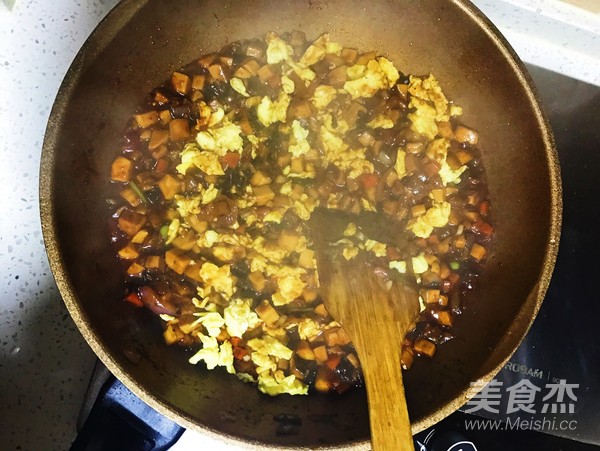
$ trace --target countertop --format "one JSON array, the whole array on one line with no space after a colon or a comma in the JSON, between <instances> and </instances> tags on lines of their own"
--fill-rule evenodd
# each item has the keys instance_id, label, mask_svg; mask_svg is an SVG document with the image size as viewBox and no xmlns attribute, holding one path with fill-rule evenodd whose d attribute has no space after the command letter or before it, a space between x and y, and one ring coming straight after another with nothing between
<instances>
[{"instance_id":1,"label":"countertop","mask_svg":"<svg viewBox=\"0 0 600 451\"><path fill-rule=\"evenodd\" d=\"M2 183L0 226L0 411L0 442L6 450L67 449L74 437L77 416L95 359L65 309L49 269L42 239L38 203L38 172L44 132L52 104L66 70L80 47L97 24L118 1L114 0L18 0L11 11L0 1L0 150L0 179ZM524 61L600 85L600 15L592 10L594 3L580 0L563 3L556 0L476 0L476 4L498 25ZM175 448L181 450L201 446L205 449L232 450L187 431ZM590 11L573 5L592 5Z\"/></svg>"}]
</instances>

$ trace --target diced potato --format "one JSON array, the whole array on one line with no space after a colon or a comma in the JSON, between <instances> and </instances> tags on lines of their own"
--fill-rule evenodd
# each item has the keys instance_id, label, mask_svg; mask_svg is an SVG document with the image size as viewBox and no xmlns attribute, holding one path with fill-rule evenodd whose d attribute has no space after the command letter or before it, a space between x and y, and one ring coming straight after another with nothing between
<instances>
[{"instance_id":1,"label":"diced potato","mask_svg":"<svg viewBox=\"0 0 600 451\"><path fill-rule=\"evenodd\" d=\"M273 325L275 323L279 320L280 316L268 300L263 300L255 309L256 312L260 319L264 321L267 326Z\"/></svg>"},{"instance_id":2,"label":"diced potato","mask_svg":"<svg viewBox=\"0 0 600 451\"><path fill-rule=\"evenodd\" d=\"M168 103L169 100L168 99L164 94L159 91L156 91L154 99L156 103L164 104Z\"/></svg>"},{"instance_id":3,"label":"diced potato","mask_svg":"<svg viewBox=\"0 0 600 451\"><path fill-rule=\"evenodd\" d=\"M169 200L173 199L175 195L182 191L182 183L176 178L170 174L166 174L162 179L158 181L158 185L165 199Z\"/></svg>"},{"instance_id":4,"label":"diced potato","mask_svg":"<svg viewBox=\"0 0 600 451\"><path fill-rule=\"evenodd\" d=\"M376 58L378 52L374 51L369 51L371 52L366 52L359 55L357 59L355 64L360 65L367 65L368 62Z\"/></svg>"},{"instance_id":5,"label":"diced potato","mask_svg":"<svg viewBox=\"0 0 600 451\"><path fill-rule=\"evenodd\" d=\"M296 349L296 354L301 358L305 360L311 360L309 361L315 360L315 355L308 342L304 341L300 341L297 346Z\"/></svg>"},{"instance_id":6,"label":"diced potato","mask_svg":"<svg viewBox=\"0 0 600 451\"><path fill-rule=\"evenodd\" d=\"M462 234L461 234L454 239L454 246L458 249L463 249L466 245L466 240L464 235Z\"/></svg>"},{"instance_id":7,"label":"diced potato","mask_svg":"<svg viewBox=\"0 0 600 451\"><path fill-rule=\"evenodd\" d=\"M200 272L201 266L200 264L190 264L185 271L184 274L188 277L197 282L203 282L203 280L200 276Z\"/></svg>"},{"instance_id":8,"label":"diced potato","mask_svg":"<svg viewBox=\"0 0 600 451\"><path fill-rule=\"evenodd\" d=\"M437 189L432 189L431 192L433 199L436 203L442 203L445 199L446 195L445 188L439 188Z\"/></svg>"},{"instance_id":9,"label":"diced potato","mask_svg":"<svg viewBox=\"0 0 600 451\"><path fill-rule=\"evenodd\" d=\"M329 356L328 355L326 347L323 345L317 347L312 350L314 355L315 360L320 363L322 363L327 361Z\"/></svg>"},{"instance_id":10,"label":"diced potato","mask_svg":"<svg viewBox=\"0 0 600 451\"><path fill-rule=\"evenodd\" d=\"M178 72L174 72L171 79L172 85L175 90L179 93L186 96L189 92L191 87L191 80L189 76L185 74Z\"/></svg>"},{"instance_id":11,"label":"diced potato","mask_svg":"<svg viewBox=\"0 0 600 451\"><path fill-rule=\"evenodd\" d=\"M146 128L158 122L159 116L157 112L153 110L145 113L135 115L134 117L138 125L142 128Z\"/></svg>"},{"instance_id":12,"label":"diced potato","mask_svg":"<svg viewBox=\"0 0 600 451\"><path fill-rule=\"evenodd\" d=\"M470 256L474 258L477 262L481 260L485 257L486 253L486 249L478 243L474 243L472 247L470 252Z\"/></svg>"},{"instance_id":13,"label":"diced potato","mask_svg":"<svg viewBox=\"0 0 600 451\"><path fill-rule=\"evenodd\" d=\"M324 317L328 316L328 313L324 305L325 304L318 304L314 309L315 313L320 316Z\"/></svg>"},{"instance_id":14,"label":"diced potato","mask_svg":"<svg viewBox=\"0 0 600 451\"><path fill-rule=\"evenodd\" d=\"M314 384L314 388L319 391L324 392L328 392L331 386L330 380L330 373L328 369L321 366L318 369Z\"/></svg>"},{"instance_id":15,"label":"diced potato","mask_svg":"<svg viewBox=\"0 0 600 451\"><path fill-rule=\"evenodd\" d=\"M136 262L133 262L129 267L127 271L127 274L133 276L138 276L142 274L145 269L143 266Z\"/></svg>"},{"instance_id":16,"label":"diced potato","mask_svg":"<svg viewBox=\"0 0 600 451\"><path fill-rule=\"evenodd\" d=\"M197 238L194 232L188 231L187 233L185 232L181 235L176 237L172 242L173 246L184 251L188 251L192 249L196 243Z\"/></svg>"},{"instance_id":17,"label":"diced potato","mask_svg":"<svg viewBox=\"0 0 600 451\"><path fill-rule=\"evenodd\" d=\"M138 195L137 194L132 188L128 187L126 187L120 192L120 196L129 203L132 207L136 207L140 205L142 202Z\"/></svg>"},{"instance_id":18,"label":"diced potato","mask_svg":"<svg viewBox=\"0 0 600 451\"><path fill-rule=\"evenodd\" d=\"M187 119L180 118L178 119L174 119L169 122L169 136L171 141L175 142L184 141L190 138L190 132L189 123Z\"/></svg>"},{"instance_id":19,"label":"diced potato","mask_svg":"<svg viewBox=\"0 0 600 451\"><path fill-rule=\"evenodd\" d=\"M317 299L318 295L318 290L314 288L305 288L302 293L302 296L306 302L311 302Z\"/></svg>"},{"instance_id":20,"label":"diced potato","mask_svg":"<svg viewBox=\"0 0 600 451\"><path fill-rule=\"evenodd\" d=\"M308 269L314 269L315 265L315 254L313 250L309 249L305 249L300 253L298 261L298 265L301 267Z\"/></svg>"},{"instance_id":21,"label":"diced potato","mask_svg":"<svg viewBox=\"0 0 600 451\"><path fill-rule=\"evenodd\" d=\"M209 72L211 76L214 81L226 81L227 79L222 65L220 64L214 64L209 67Z\"/></svg>"},{"instance_id":22,"label":"diced potato","mask_svg":"<svg viewBox=\"0 0 600 451\"><path fill-rule=\"evenodd\" d=\"M178 329L180 328L175 328L173 325L169 324L165 330L163 334L163 337L167 345L171 345L181 340L182 339L184 334Z\"/></svg>"},{"instance_id":23,"label":"diced potato","mask_svg":"<svg viewBox=\"0 0 600 451\"><path fill-rule=\"evenodd\" d=\"M432 357L435 353L436 349L436 345L432 342L426 339L420 338L415 341L415 343L413 347L416 352L420 354L425 356Z\"/></svg>"},{"instance_id":24,"label":"diced potato","mask_svg":"<svg viewBox=\"0 0 600 451\"><path fill-rule=\"evenodd\" d=\"M295 250L298 245L300 239L300 235L296 232L285 229L281 231L278 241L278 245L283 248L290 252Z\"/></svg>"},{"instance_id":25,"label":"diced potato","mask_svg":"<svg viewBox=\"0 0 600 451\"><path fill-rule=\"evenodd\" d=\"M262 292L265 288L266 284L266 280L264 276L261 272L257 271L253 271L253 272L249 274L248 278L252 285L255 291L260 292Z\"/></svg>"},{"instance_id":26,"label":"diced potato","mask_svg":"<svg viewBox=\"0 0 600 451\"><path fill-rule=\"evenodd\" d=\"M429 289L425 290L421 290L421 296L423 299L425 303L430 304L434 303L434 304L438 303L440 294L440 290L438 289Z\"/></svg>"},{"instance_id":27,"label":"diced potato","mask_svg":"<svg viewBox=\"0 0 600 451\"><path fill-rule=\"evenodd\" d=\"M149 234L148 230L143 229L136 233L136 235L131 239L131 243L138 244L142 244L145 240Z\"/></svg>"},{"instance_id":28,"label":"diced potato","mask_svg":"<svg viewBox=\"0 0 600 451\"><path fill-rule=\"evenodd\" d=\"M233 63L233 58L230 56L221 56L219 59L220 62L224 65L228 67L231 67Z\"/></svg>"},{"instance_id":29,"label":"diced potato","mask_svg":"<svg viewBox=\"0 0 600 451\"><path fill-rule=\"evenodd\" d=\"M455 152L455 155L458 160L461 164L461 165L465 165L470 162L473 158L473 156L468 152L464 150L459 150Z\"/></svg>"},{"instance_id":30,"label":"diced potato","mask_svg":"<svg viewBox=\"0 0 600 451\"><path fill-rule=\"evenodd\" d=\"M272 65L266 64L258 69L257 72L258 77L259 77L262 82L266 82L273 78L277 73Z\"/></svg>"},{"instance_id":31,"label":"diced potato","mask_svg":"<svg viewBox=\"0 0 600 451\"><path fill-rule=\"evenodd\" d=\"M128 260L133 260L139 257L139 252L130 244L123 248L118 251L118 254L121 259Z\"/></svg>"},{"instance_id":32,"label":"diced potato","mask_svg":"<svg viewBox=\"0 0 600 451\"><path fill-rule=\"evenodd\" d=\"M111 172L111 178L113 181L124 182L128 182L131 178L132 173L133 169L133 162L130 160L122 156L118 156L112 163Z\"/></svg>"},{"instance_id":33,"label":"diced potato","mask_svg":"<svg viewBox=\"0 0 600 451\"><path fill-rule=\"evenodd\" d=\"M163 145L158 147L158 148L151 151L152 157L157 160L166 157L168 153L168 149L166 145Z\"/></svg>"},{"instance_id":34,"label":"diced potato","mask_svg":"<svg viewBox=\"0 0 600 451\"><path fill-rule=\"evenodd\" d=\"M353 65L355 64L358 57L358 52L356 49L350 48L343 48L340 55L346 62L347 65Z\"/></svg>"},{"instance_id":35,"label":"diced potato","mask_svg":"<svg viewBox=\"0 0 600 451\"><path fill-rule=\"evenodd\" d=\"M168 267L178 274L183 274L191 262L191 258L183 254L177 252L176 250L171 249L165 252L165 261Z\"/></svg>"},{"instance_id":36,"label":"diced potato","mask_svg":"<svg viewBox=\"0 0 600 451\"><path fill-rule=\"evenodd\" d=\"M163 124L168 124L172 118L171 114L169 110L164 110L159 113L159 115L160 119Z\"/></svg>"},{"instance_id":37,"label":"diced potato","mask_svg":"<svg viewBox=\"0 0 600 451\"><path fill-rule=\"evenodd\" d=\"M409 348L403 348L401 354L401 364L403 369L408 370L412 365L414 361L414 352Z\"/></svg>"},{"instance_id":38,"label":"diced potato","mask_svg":"<svg viewBox=\"0 0 600 451\"><path fill-rule=\"evenodd\" d=\"M254 193L256 200L256 204L259 206L264 206L276 196L272 189L270 185L264 185L262 186L258 186L254 188Z\"/></svg>"},{"instance_id":39,"label":"diced potato","mask_svg":"<svg viewBox=\"0 0 600 451\"><path fill-rule=\"evenodd\" d=\"M478 133L473 130L459 124L454 131L454 139L461 143L467 143L471 145L477 145L479 137Z\"/></svg>"},{"instance_id":40,"label":"diced potato","mask_svg":"<svg viewBox=\"0 0 600 451\"><path fill-rule=\"evenodd\" d=\"M417 217L422 215L426 213L427 210L424 204L419 204L411 207L411 212L413 217Z\"/></svg>"},{"instance_id":41,"label":"diced potato","mask_svg":"<svg viewBox=\"0 0 600 451\"><path fill-rule=\"evenodd\" d=\"M215 59L215 55L213 54L208 54L199 59L198 62L200 65L205 67L208 68L212 63Z\"/></svg>"},{"instance_id":42,"label":"diced potato","mask_svg":"<svg viewBox=\"0 0 600 451\"><path fill-rule=\"evenodd\" d=\"M250 183L254 186L261 186L270 184L272 180L271 179L267 174L262 171L258 171L253 174L253 175L250 181Z\"/></svg>"},{"instance_id":43,"label":"diced potato","mask_svg":"<svg viewBox=\"0 0 600 451\"><path fill-rule=\"evenodd\" d=\"M156 129L152 131L150 139L147 147L151 150L157 149L159 146L166 145L169 141L169 130Z\"/></svg>"},{"instance_id":44,"label":"diced potato","mask_svg":"<svg viewBox=\"0 0 600 451\"><path fill-rule=\"evenodd\" d=\"M156 255L151 255L146 258L145 265L147 269L155 269L162 270L164 266L163 267L164 262L162 258L160 256Z\"/></svg>"},{"instance_id":45,"label":"diced potato","mask_svg":"<svg viewBox=\"0 0 600 451\"><path fill-rule=\"evenodd\" d=\"M449 139L453 139L454 138L454 134L451 123L447 121L445 122L439 122L437 123L438 129L438 133L441 137Z\"/></svg>"},{"instance_id":46,"label":"diced potato","mask_svg":"<svg viewBox=\"0 0 600 451\"><path fill-rule=\"evenodd\" d=\"M243 79L247 79L257 74L260 67L259 63L255 59L250 59L237 69L234 75L235 77Z\"/></svg>"},{"instance_id":47,"label":"diced potato","mask_svg":"<svg viewBox=\"0 0 600 451\"><path fill-rule=\"evenodd\" d=\"M205 85L206 76L204 75L194 75L192 81L192 89L195 90L199 91L203 89Z\"/></svg>"},{"instance_id":48,"label":"diced potato","mask_svg":"<svg viewBox=\"0 0 600 451\"><path fill-rule=\"evenodd\" d=\"M306 36L304 32L299 30L293 30L290 35L290 45L293 47L302 47L307 44L306 43Z\"/></svg>"},{"instance_id":49,"label":"diced potato","mask_svg":"<svg viewBox=\"0 0 600 451\"><path fill-rule=\"evenodd\" d=\"M328 83L335 88L342 88L347 80L346 66L341 66L337 67L331 71L328 75Z\"/></svg>"},{"instance_id":50,"label":"diced potato","mask_svg":"<svg viewBox=\"0 0 600 451\"><path fill-rule=\"evenodd\" d=\"M118 225L119 229L126 233L128 236L132 237L136 235L146 223L146 216L129 210L124 210L120 215L118 219Z\"/></svg>"},{"instance_id":51,"label":"diced potato","mask_svg":"<svg viewBox=\"0 0 600 451\"><path fill-rule=\"evenodd\" d=\"M453 325L453 317L451 312L447 310L439 310L432 314L433 317L440 325L450 327Z\"/></svg>"},{"instance_id":52,"label":"diced potato","mask_svg":"<svg viewBox=\"0 0 600 451\"><path fill-rule=\"evenodd\" d=\"M289 110L291 117L298 118L310 118L313 114L311 107L311 103L308 101L302 101L304 102L294 103L290 106L290 110Z\"/></svg>"}]
</instances>

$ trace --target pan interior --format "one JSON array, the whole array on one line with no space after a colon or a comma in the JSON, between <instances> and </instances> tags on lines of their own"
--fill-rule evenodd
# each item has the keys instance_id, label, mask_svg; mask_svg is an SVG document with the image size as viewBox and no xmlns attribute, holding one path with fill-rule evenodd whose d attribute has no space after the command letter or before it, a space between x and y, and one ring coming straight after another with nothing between
<instances>
[{"instance_id":1,"label":"pan interior","mask_svg":"<svg viewBox=\"0 0 600 451\"><path fill-rule=\"evenodd\" d=\"M188 354L182 349L167 348L162 341L160 326L147 311L132 312L124 303L121 271L109 243L106 202L110 164L119 147L119 138L131 113L148 92L178 68L205 52L217 49L234 40L263 35L266 31L304 30L310 40L327 30L335 41L364 50L376 49L389 56L404 73L434 73L448 96L464 108L463 122L478 130L491 195L496 232L494 250L479 289L475 291L454 330L458 338L440 348L434 360L420 359L405 376L409 408L415 432L432 424L462 405L470 381L491 378L520 342L537 311L547 285L555 255L560 216L558 173L549 133L521 68L480 17L461 3L444 0L402 1L379 0L368 2L333 0L286 1L180 0L176 2L125 0L116 8L89 39L67 75L51 117L43 152L41 196L44 234L53 271L68 308L89 343L114 373L147 402L186 426L252 443L297 447L339 446L364 443L368 438L368 413L364 390L355 390L343 396L267 397L223 372L203 370L187 363ZM301 422L299 435L277 435L276 415L296 415Z\"/></svg>"}]
</instances>

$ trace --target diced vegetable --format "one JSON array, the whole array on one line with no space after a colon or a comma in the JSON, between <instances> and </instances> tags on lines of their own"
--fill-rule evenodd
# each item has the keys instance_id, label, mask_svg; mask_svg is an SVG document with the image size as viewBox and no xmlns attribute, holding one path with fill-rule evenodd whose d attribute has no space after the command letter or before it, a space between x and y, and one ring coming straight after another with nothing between
<instances>
[{"instance_id":1,"label":"diced vegetable","mask_svg":"<svg viewBox=\"0 0 600 451\"><path fill-rule=\"evenodd\" d=\"M113 161L111 171L111 179L114 181L123 182L127 182L131 179L133 168L133 162L125 157L119 156Z\"/></svg>"}]
</instances>

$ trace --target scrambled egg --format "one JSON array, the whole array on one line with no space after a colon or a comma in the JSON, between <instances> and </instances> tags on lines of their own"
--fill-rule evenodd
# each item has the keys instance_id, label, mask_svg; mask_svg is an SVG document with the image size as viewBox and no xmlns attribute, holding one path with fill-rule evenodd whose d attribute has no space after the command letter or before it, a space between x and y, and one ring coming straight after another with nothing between
<instances>
[{"instance_id":1,"label":"scrambled egg","mask_svg":"<svg viewBox=\"0 0 600 451\"><path fill-rule=\"evenodd\" d=\"M252 328L261 322L258 316L251 308L251 301L247 300L235 299L224 310L224 323L230 336L237 337L242 337L248 328Z\"/></svg>"},{"instance_id":2,"label":"scrambled egg","mask_svg":"<svg viewBox=\"0 0 600 451\"><path fill-rule=\"evenodd\" d=\"M277 291L273 294L272 298L274 306L279 306L287 304L291 302L302 295L306 284L302 279L306 272L303 268L287 266L284 266L277 269L274 273L277 283Z\"/></svg>"},{"instance_id":3,"label":"scrambled egg","mask_svg":"<svg viewBox=\"0 0 600 451\"><path fill-rule=\"evenodd\" d=\"M337 95L337 90L331 86L325 85L321 85L316 88L312 98L312 102L318 110L324 109L334 100Z\"/></svg>"},{"instance_id":4,"label":"scrambled egg","mask_svg":"<svg viewBox=\"0 0 600 451\"><path fill-rule=\"evenodd\" d=\"M198 286L198 290L199 294L204 297L209 294L212 289L221 294L227 299L231 298L234 292L234 281L230 269L230 265L224 265L219 267L212 263L206 262L201 266L199 274L201 279L204 281L205 287L203 290ZM199 293L201 289L203 293Z\"/></svg>"},{"instance_id":5,"label":"scrambled egg","mask_svg":"<svg viewBox=\"0 0 600 451\"><path fill-rule=\"evenodd\" d=\"M324 33L309 46L300 60L300 64L306 67L315 64L324 58L327 53L339 56L343 47L340 44L330 41L330 37L328 33Z\"/></svg>"},{"instance_id":6,"label":"scrambled egg","mask_svg":"<svg viewBox=\"0 0 600 451\"><path fill-rule=\"evenodd\" d=\"M398 149L397 154L397 158L394 167L397 174L400 179L404 177L406 174L406 164L405 166L406 153L403 149Z\"/></svg>"},{"instance_id":7,"label":"scrambled egg","mask_svg":"<svg viewBox=\"0 0 600 451\"><path fill-rule=\"evenodd\" d=\"M409 84L408 91L412 96L409 105L410 108L415 108L414 112L408 114L408 118L411 120L413 130L421 134L425 135L430 139L435 138L438 133L438 127L436 122L448 121L451 115L459 115L463 111L458 107L450 106L448 101L444 95L438 82L432 74L425 78L411 76Z\"/></svg>"},{"instance_id":8,"label":"scrambled egg","mask_svg":"<svg viewBox=\"0 0 600 451\"><path fill-rule=\"evenodd\" d=\"M271 32L266 34L267 48L266 52L268 64L275 64L279 63L283 61L287 61L293 53L293 48L280 38L277 34Z\"/></svg>"},{"instance_id":9,"label":"scrambled egg","mask_svg":"<svg viewBox=\"0 0 600 451\"><path fill-rule=\"evenodd\" d=\"M237 92L241 94L241 95L245 97L249 97L249 94L244 83L241 79L234 77L235 78L231 78L230 83L231 87Z\"/></svg>"},{"instance_id":10,"label":"scrambled egg","mask_svg":"<svg viewBox=\"0 0 600 451\"><path fill-rule=\"evenodd\" d=\"M292 123L292 134L290 138L290 144L287 150L295 157L299 157L306 153L310 150L310 145L307 139L309 135L309 131L303 128L298 120L294 120Z\"/></svg>"},{"instance_id":11,"label":"scrambled egg","mask_svg":"<svg viewBox=\"0 0 600 451\"><path fill-rule=\"evenodd\" d=\"M382 128L386 129L393 128L394 126L394 122L388 117L383 114L379 114L367 124L368 127L373 128Z\"/></svg>"},{"instance_id":12,"label":"scrambled egg","mask_svg":"<svg viewBox=\"0 0 600 451\"><path fill-rule=\"evenodd\" d=\"M214 337L210 337L200 334L198 334L203 346L196 354L189 359L189 363L194 364L194 365L201 361L205 361L208 370L214 369L217 366L223 366L230 374L235 374L235 370L233 364L234 357L231 342L225 341L220 346Z\"/></svg>"},{"instance_id":13,"label":"scrambled egg","mask_svg":"<svg viewBox=\"0 0 600 451\"><path fill-rule=\"evenodd\" d=\"M423 253L421 253L421 254L411 259L414 274L421 274L425 272L429 269L429 266L427 261Z\"/></svg>"},{"instance_id":14,"label":"scrambled egg","mask_svg":"<svg viewBox=\"0 0 600 451\"><path fill-rule=\"evenodd\" d=\"M451 205L447 202L443 202L438 204L435 204L430 208L424 214L420 216L411 224L410 228L417 237L424 238L428 238L431 234L435 226L436 227L442 227L447 225L451 210Z\"/></svg>"},{"instance_id":15,"label":"scrambled egg","mask_svg":"<svg viewBox=\"0 0 600 451\"><path fill-rule=\"evenodd\" d=\"M392 63L384 57L377 58L368 62L365 69L361 67L355 68L353 66L347 69L347 75L352 80L344 82L344 90L347 92L355 99L362 97L372 97L379 89L386 89L394 86L399 78L399 73ZM360 77L355 77L360 73Z\"/></svg>"},{"instance_id":16,"label":"scrambled egg","mask_svg":"<svg viewBox=\"0 0 600 451\"><path fill-rule=\"evenodd\" d=\"M457 169L452 169L447 162L447 151L450 145L450 141L444 138L440 138L432 141L429 145L426 152L428 157L438 161L441 165L439 174L445 186L449 183L457 183L460 179L460 177L467 168L465 164Z\"/></svg>"},{"instance_id":17,"label":"scrambled egg","mask_svg":"<svg viewBox=\"0 0 600 451\"><path fill-rule=\"evenodd\" d=\"M221 122L221 127L210 128L206 131L200 132L196 135L196 141L202 150L212 151L222 156L229 151L234 151L241 152L243 149L243 140L241 136L242 131L240 126L226 120Z\"/></svg>"},{"instance_id":18,"label":"scrambled egg","mask_svg":"<svg viewBox=\"0 0 600 451\"><path fill-rule=\"evenodd\" d=\"M196 167L208 175L225 175L217 153L210 151L202 151L197 148L195 144L190 143L186 145L181 153L181 163L176 166L177 171L182 174L186 174L189 169L193 167Z\"/></svg>"},{"instance_id":19,"label":"scrambled egg","mask_svg":"<svg viewBox=\"0 0 600 451\"><path fill-rule=\"evenodd\" d=\"M260 103L257 107L257 115L258 119L263 125L267 127L276 122L285 122L287 115L287 110L291 99L289 95L282 91L276 101L272 101L268 96L263 97Z\"/></svg>"},{"instance_id":20,"label":"scrambled egg","mask_svg":"<svg viewBox=\"0 0 600 451\"><path fill-rule=\"evenodd\" d=\"M388 265L390 269L394 269L400 273L402 274L406 273L407 268L407 264L406 261L397 260L395 261L389 261Z\"/></svg>"},{"instance_id":21,"label":"scrambled egg","mask_svg":"<svg viewBox=\"0 0 600 451\"><path fill-rule=\"evenodd\" d=\"M366 250L371 252L377 257L385 257L387 254L387 246L383 243L370 239L367 239L364 244Z\"/></svg>"}]
</instances>

